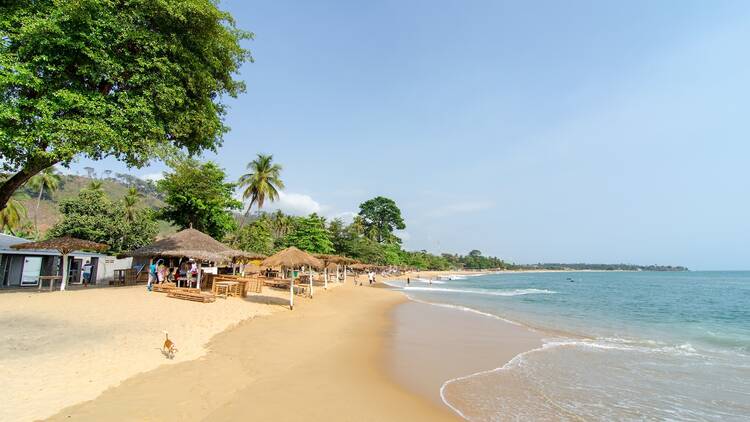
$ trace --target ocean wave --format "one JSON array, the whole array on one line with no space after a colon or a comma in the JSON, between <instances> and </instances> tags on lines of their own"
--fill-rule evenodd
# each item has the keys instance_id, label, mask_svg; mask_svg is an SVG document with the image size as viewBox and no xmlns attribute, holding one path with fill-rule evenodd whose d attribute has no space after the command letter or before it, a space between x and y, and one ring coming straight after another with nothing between
<instances>
[{"instance_id":1,"label":"ocean wave","mask_svg":"<svg viewBox=\"0 0 750 422\"><path fill-rule=\"evenodd\" d=\"M518 322L504 318L494 314L477 310L469 307L458 305L449 304L432 302L420 300L413 297L407 294L406 297L413 302L425 304L440 307L461 311L466 312L472 313L499 320L513 325L520 326L524 327L532 331L537 331L531 327L526 326Z\"/></svg>"},{"instance_id":2,"label":"ocean wave","mask_svg":"<svg viewBox=\"0 0 750 422\"><path fill-rule=\"evenodd\" d=\"M469 420L463 412L448 401L445 395L445 391L448 385L492 373L512 370L524 365L529 355L543 352L563 347L572 347L608 351L613 350L644 353L665 353L685 357L702 357L690 343L675 345L668 345L664 343L648 340L634 340L618 338L577 339L569 338L555 338L553 339L543 339L543 346L520 353L500 367L493 368L446 380L441 386L439 393L443 403L464 419Z\"/></svg>"},{"instance_id":3,"label":"ocean wave","mask_svg":"<svg viewBox=\"0 0 750 422\"><path fill-rule=\"evenodd\" d=\"M514 296L534 294L555 294L558 292L552 290L531 288L525 289L497 290L464 289L460 289L437 287L424 287L404 286L403 289L407 291L420 291L437 292L460 293L475 294L497 296Z\"/></svg>"},{"instance_id":4,"label":"ocean wave","mask_svg":"<svg viewBox=\"0 0 750 422\"><path fill-rule=\"evenodd\" d=\"M410 281L423 283L442 284L446 284L446 281L442 280L434 280L418 278L416 278Z\"/></svg>"},{"instance_id":5,"label":"ocean wave","mask_svg":"<svg viewBox=\"0 0 750 422\"><path fill-rule=\"evenodd\" d=\"M584 339L558 339L546 340L541 349L544 350L559 347L574 347L604 350L614 350L643 353L648 353L667 354L677 356L703 357L690 343L676 344L669 344L647 340L635 340L619 338L606 337L608 338Z\"/></svg>"}]
</instances>

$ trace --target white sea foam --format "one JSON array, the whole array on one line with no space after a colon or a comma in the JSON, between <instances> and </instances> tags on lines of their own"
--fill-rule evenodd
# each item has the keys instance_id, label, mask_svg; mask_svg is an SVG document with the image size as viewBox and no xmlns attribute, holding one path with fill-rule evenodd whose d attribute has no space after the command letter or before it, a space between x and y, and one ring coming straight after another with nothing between
<instances>
[{"instance_id":1,"label":"white sea foam","mask_svg":"<svg viewBox=\"0 0 750 422\"><path fill-rule=\"evenodd\" d=\"M533 294L555 294L556 292L551 290L530 288L526 289L496 290L468 289L460 289L437 287L427 287L405 286L403 289L407 291L419 291L438 292L461 293L486 295L497 296L515 296Z\"/></svg>"},{"instance_id":2,"label":"white sea foam","mask_svg":"<svg viewBox=\"0 0 750 422\"><path fill-rule=\"evenodd\" d=\"M541 347L522 352L500 367L481 371L447 380L441 385L440 392L441 400L458 415L467 420L470 420L462 411L449 402L445 395L445 390L450 384L492 373L511 370L524 364L527 357L531 354L543 352L558 348L571 347L607 351L613 350L644 353L663 353L680 356L698 357L703 356L697 352L692 345L688 343L677 345L668 345L664 343L648 340L644 341L609 337L611 338L584 339L558 338L544 339Z\"/></svg>"}]
</instances>

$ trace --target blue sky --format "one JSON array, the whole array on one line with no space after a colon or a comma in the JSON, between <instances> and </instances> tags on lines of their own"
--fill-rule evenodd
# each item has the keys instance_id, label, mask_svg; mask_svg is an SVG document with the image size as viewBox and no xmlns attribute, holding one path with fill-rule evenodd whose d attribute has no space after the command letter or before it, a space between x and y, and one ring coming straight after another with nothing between
<instances>
[{"instance_id":1,"label":"blue sky","mask_svg":"<svg viewBox=\"0 0 750 422\"><path fill-rule=\"evenodd\" d=\"M750 2L644 1L615 2L587 1L272 1L231 0L220 3L236 17L239 27L255 32L256 40L247 43L257 62L245 65L240 76L248 85L247 93L229 103L227 122L232 129L218 155L208 154L236 178L257 152L272 153L283 166L287 191L278 206L295 214L316 211L329 217L356 212L359 203L376 195L390 196L401 206L406 220L405 244L408 248L461 253L476 249L517 262L612 262L680 264L696 269L750 269L750 99ZM92 166L144 176L161 173L164 165L128 170L111 159ZM71 169L79 172L91 162L82 160Z\"/></svg>"}]
</instances>

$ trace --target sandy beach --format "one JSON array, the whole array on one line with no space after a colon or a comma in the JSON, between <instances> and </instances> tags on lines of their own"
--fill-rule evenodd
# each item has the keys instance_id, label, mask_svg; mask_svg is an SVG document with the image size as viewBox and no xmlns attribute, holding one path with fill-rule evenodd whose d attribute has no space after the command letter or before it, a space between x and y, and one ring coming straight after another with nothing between
<instances>
[{"instance_id":1,"label":"sandy beach","mask_svg":"<svg viewBox=\"0 0 750 422\"><path fill-rule=\"evenodd\" d=\"M105 390L136 374L154 369L162 365L171 365L198 358L206 353L206 343L215 335L245 319L268 315L283 308L276 303L283 303L284 292L266 289L264 296L255 298L222 300L209 304L200 304L167 298L165 294L147 293L145 286L90 289L60 292L17 291L0 294L0 312L3 316L3 323L0 327L0 388L4 393L4 405L0 407L0 420L25 421L47 417L67 406L96 397ZM178 342L179 350L174 360L165 359L158 348L164 340L164 330Z\"/></svg>"},{"instance_id":2,"label":"sandy beach","mask_svg":"<svg viewBox=\"0 0 750 422\"><path fill-rule=\"evenodd\" d=\"M440 384L451 378L491 368L519 353L538 346L538 336L524 328L479 315L409 301L404 295L380 283L374 288L366 287L366 278L360 277L363 287L354 287L352 278L345 284L333 283L327 292L319 289L314 299L298 297L294 311L287 310L285 291L265 289L263 294L242 299L232 298L204 304L169 299L164 294L146 293L144 286L82 290L57 293L16 292L0 295L0 308L13 322L2 329L4 357L2 361L4 391L10 391L0 419L26 421L42 419L95 421L106 420L302 420L461 420L440 398ZM179 348L176 359L168 360L158 351L166 329ZM446 273L421 271L419 278L433 277ZM472 325L471 333L461 328Z\"/></svg>"},{"instance_id":3,"label":"sandy beach","mask_svg":"<svg viewBox=\"0 0 750 422\"><path fill-rule=\"evenodd\" d=\"M50 420L273 420L277 421L316 420L342 421L347 420L456 420L450 410L405 390L395 383L384 368L383 348L386 336L393 328L388 311L405 300L401 294L387 289L356 287L350 284L299 302L294 311L277 313L271 317L247 320L214 338L209 344L209 352L200 359L167 366L136 376L105 392L95 400L67 408Z\"/></svg>"}]
</instances>

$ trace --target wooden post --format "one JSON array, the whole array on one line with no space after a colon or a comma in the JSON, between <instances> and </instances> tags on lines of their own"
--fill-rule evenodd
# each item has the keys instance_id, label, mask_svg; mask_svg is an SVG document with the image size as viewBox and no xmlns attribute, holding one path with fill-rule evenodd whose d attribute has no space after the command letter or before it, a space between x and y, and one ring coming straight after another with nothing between
<instances>
[{"instance_id":1,"label":"wooden post","mask_svg":"<svg viewBox=\"0 0 750 422\"><path fill-rule=\"evenodd\" d=\"M290 282L290 310L293 310L294 302L294 275L293 275ZM282 270L283 272L283 267Z\"/></svg>"},{"instance_id":2,"label":"wooden post","mask_svg":"<svg viewBox=\"0 0 750 422\"><path fill-rule=\"evenodd\" d=\"M348 266L344 265L344 283L346 282L347 276L347 267ZM356 282L355 283L356 285Z\"/></svg>"},{"instance_id":3,"label":"wooden post","mask_svg":"<svg viewBox=\"0 0 750 422\"><path fill-rule=\"evenodd\" d=\"M310 298L314 297L313 296L313 279L312 268L310 265L308 268L309 282L310 294Z\"/></svg>"},{"instance_id":4,"label":"wooden post","mask_svg":"<svg viewBox=\"0 0 750 422\"><path fill-rule=\"evenodd\" d=\"M63 252L62 257L62 275L60 291L65 291L68 278L68 254L67 252ZM51 281L52 284L55 281Z\"/></svg>"},{"instance_id":5,"label":"wooden post","mask_svg":"<svg viewBox=\"0 0 750 422\"><path fill-rule=\"evenodd\" d=\"M339 282L340 282L340 275L339 268L339 264L337 264L336 267L336 281Z\"/></svg>"},{"instance_id":6,"label":"wooden post","mask_svg":"<svg viewBox=\"0 0 750 422\"><path fill-rule=\"evenodd\" d=\"M324 268L324 290L327 290L328 278L327 268Z\"/></svg>"},{"instance_id":7,"label":"wooden post","mask_svg":"<svg viewBox=\"0 0 750 422\"><path fill-rule=\"evenodd\" d=\"M196 286L199 291L201 287L201 282L202 262L199 262L197 268L197 275Z\"/></svg>"}]
</instances>

